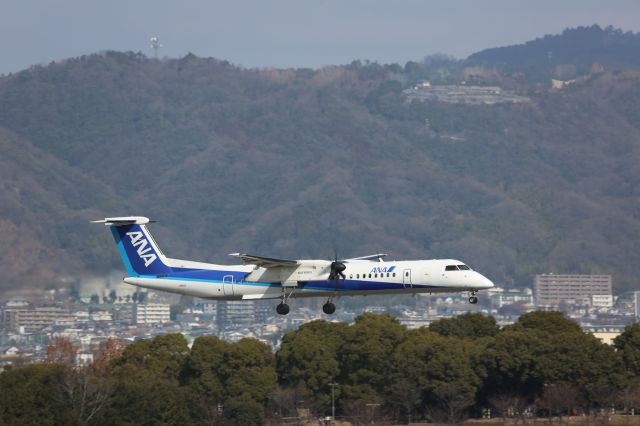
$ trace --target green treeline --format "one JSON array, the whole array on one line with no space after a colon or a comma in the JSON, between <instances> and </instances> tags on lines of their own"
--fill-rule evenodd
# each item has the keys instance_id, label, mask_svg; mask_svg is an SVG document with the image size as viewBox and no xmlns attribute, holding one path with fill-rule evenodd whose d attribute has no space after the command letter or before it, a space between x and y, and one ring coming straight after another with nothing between
<instances>
[{"instance_id":1,"label":"green treeline","mask_svg":"<svg viewBox=\"0 0 640 426\"><path fill-rule=\"evenodd\" d=\"M286 334L278 351L273 354L271 347L251 338L228 344L213 336L197 337L190 349L182 334L170 334L135 342L105 363L96 362L88 368L75 369L62 362L29 365L7 370L0 375L0 424L132 424L141 425L170 424L204 424L251 425L298 415L296 409L303 407L320 417L331 413L331 383L335 383L336 415L365 420L375 408L378 418L398 422L425 420L456 422L467 416L479 416L483 408L491 408L497 417L508 411L532 409L535 414L560 416L577 411L589 413L614 406L623 409L640 407L640 325L629 326L612 347L604 344L558 312L535 312L522 316L517 323L500 329L493 318L475 313L435 322L428 328L409 330L391 316L364 314L352 325L314 321Z\"/></svg>"}]
</instances>

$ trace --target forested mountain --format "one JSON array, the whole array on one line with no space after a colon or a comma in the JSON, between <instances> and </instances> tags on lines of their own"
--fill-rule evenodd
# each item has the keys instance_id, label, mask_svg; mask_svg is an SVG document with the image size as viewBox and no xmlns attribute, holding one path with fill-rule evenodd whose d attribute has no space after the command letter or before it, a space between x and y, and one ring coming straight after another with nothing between
<instances>
[{"instance_id":1,"label":"forested mountain","mask_svg":"<svg viewBox=\"0 0 640 426\"><path fill-rule=\"evenodd\" d=\"M153 60L139 54L108 52L40 66L0 78L0 288L55 285L59 277L102 274L121 267L109 232L87 221L107 216L138 214L160 221L151 228L169 256L224 262L227 253L242 251L277 257L355 256L384 251L398 258L460 258L501 285L530 285L533 273L612 272L618 291L637 284L640 231L640 73L601 73L560 91L532 91L530 104L456 105L433 102L407 103L401 90L412 82L415 66L359 64L318 69L242 69L224 61L187 56L181 59Z\"/></svg>"},{"instance_id":2,"label":"forested mountain","mask_svg":"<svg viewBox=\"0 0 640 426\"><path fill-rule=\"evenodd\" d=\"M524 44L486 49L468 57L466 63L495 67L504 72L520 72L531 80L541 81L551 77L568 78L586 74L594 70L616 71L634 69L640 69L640 33L626 32L612 27L602 28L597 25L587 27L580 27L566 30L560 35L547 35Z\"/></svg>"}]
</instances>

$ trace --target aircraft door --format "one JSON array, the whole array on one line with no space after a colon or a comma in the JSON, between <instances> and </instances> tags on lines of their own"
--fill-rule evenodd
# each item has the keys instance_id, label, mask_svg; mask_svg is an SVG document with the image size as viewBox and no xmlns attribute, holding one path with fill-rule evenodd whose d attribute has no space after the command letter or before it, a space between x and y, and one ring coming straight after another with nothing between
<instances>
[{"instance_id":1,"label":"aircraft door","mask_svg":"<svg viewBox=\"0 0 640 426\"><path fill-rule=\"evenodd\" d=\"M225 275L223 278L223 294L226 296L233 296L234 294L234 279L233 275Z\"/></svg>"},{"instance_id":2,"label":"aircraft door","mask_svg":"<svg viewBox=\"0 0 640 426\"><path fill-rule=\"evenodd\" d=\"M403 284L405 288L412 288L411 273L411 269L404 269L403 272Z\"/></svg>"}]
</instances>

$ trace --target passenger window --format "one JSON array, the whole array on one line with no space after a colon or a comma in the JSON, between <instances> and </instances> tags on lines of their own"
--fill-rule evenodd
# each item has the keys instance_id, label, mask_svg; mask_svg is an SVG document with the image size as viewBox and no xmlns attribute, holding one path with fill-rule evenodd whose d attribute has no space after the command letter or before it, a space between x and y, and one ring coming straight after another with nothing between
<instances>
[{"instance_id":1,"label":"passenger window","mask_svg":"<svg viewBox=\"0 0 640 426\"><path fill-rule=\"evenodd\" d=\"M369 278L373 277L372 276L372 274L369 274Z\"/></svg>"},{"instance_id":2,"label":"passenger window","mask_svg":"<svg viewBox=\"0 0 640 426\"><path fill-rule=\"evenodd\" d=\"M351 275L350 273L349 278L352 279L353 277L352 273Z\"/></svg>"},{"instance_id":3,"label":"passenger window","mask_svg":"<svg viewBox=\"0 0 640 426\"><path fill-rule=\"evenodd\" d=\"M457 266L455 265L447 265L445 269L445 271L453 271L458 270Z\"/></svg>"},{"instance_id":4,"label":"passenger window","mask_svg":"<svg viewBox=\"0 0 640 426\"><path fill-rule=\"evenodd\" d=\"M387 272L386 276L388 277L391 275Z\"/></svg>"},{"instance_id":5,"label":"passenger window","mask_svg":"<svg viewBox=\"0 0 640 426\"><path fill-rule=\"evenodd\" d=\"M470 268L468 266L464 265L457 265L460 270L470 270Z\"/></svg>"},{"instance_id":6,"label":"passenger window","mask_svg":"<svg viewBox=\"0 0 640 426\"><path fill-rule=\"evenodd\" d=\"M359 274L356 274L356 278L360 279L359 278Z\"/></svg>"},{"instance_id":7,"label":"passenger window","mask_svg":"<svg viewBox=\"0 0 640 426\"><path fill-rule=\"evenodd\" d=\"M374 278L378 278L378 274L376 273L374 276Z\"/></svg>"},{"instance_id":8,"label":"passenger window","mask_svg":"<svg viewBox=\"0 0 640 426\"><path fill-rule=\"evenodd\" d=\"M394 277L396 277L396 273L394 271L393 276Z\"/></svg>"}]
</instances>

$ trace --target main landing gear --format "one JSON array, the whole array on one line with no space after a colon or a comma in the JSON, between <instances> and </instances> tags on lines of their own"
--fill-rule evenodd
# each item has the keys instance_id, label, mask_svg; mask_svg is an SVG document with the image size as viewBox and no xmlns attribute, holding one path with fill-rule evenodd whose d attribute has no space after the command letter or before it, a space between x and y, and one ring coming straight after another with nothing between
<instances>
[{"instance_id":1,"label":"main landing gear","mask_svg":"<svg viewBox=\"0 0 640 426\"><path fill-rule=\"evenodd\" d=\"M289 305L283 302L281 302L276 308L277 313L281 315L285 315L289 313L290 309Z\"/></svg>"},{"instance_id":2,"label":"main landing gear","mask_svg":"<svg viewBox=\"0 0 640 426\"><path fill-rule=\"evenodd\" d=\"M282 289L283 291L282 296L282 300L281 302L276 308L277 313L281 315L286 315L290 312L290 308L288 304L287 303L289 298L292 294L294 290L294 287L291 287L289 291L287 291L287 287L283 286Z\"/></svg>"},{"instance_id":3,"label":"main landing gear","mask_svg":"<svg viewBox=\"0 0 640 426\"><path fill-rule=\"evenodd\" d=\"M323 306L322 308L324 313L328 315L330 315L334 313L336 309L335 304L333 304L330 298Z\"/></svg>"},{"instance_id":4,"label":"main landing gear","mask_svg":"<svg viewBox=\"0 0 640 426\"><path fill-rule=\"evenodd\" d=\"M469 292L470 296L468 300L470 304L477 304L478 300L479 299L475 296L476 292L474 291Z\"/></svg>"},{"instance_id":5,"label":"main landing gear","mask_svg":"<svg viewBox=\"0 0 640 426\"><path fill-rule=\"evenodd\" d=\"M276 312L282 315L287 315L289 312L289 305L287 305L287 301L290 295L282 295L282 301L276 308ZM329 315L333 314L336 310L336 306L330 298L323 306L322 304L322 310L325 314Z\"/></svg>"}]
</instances>

